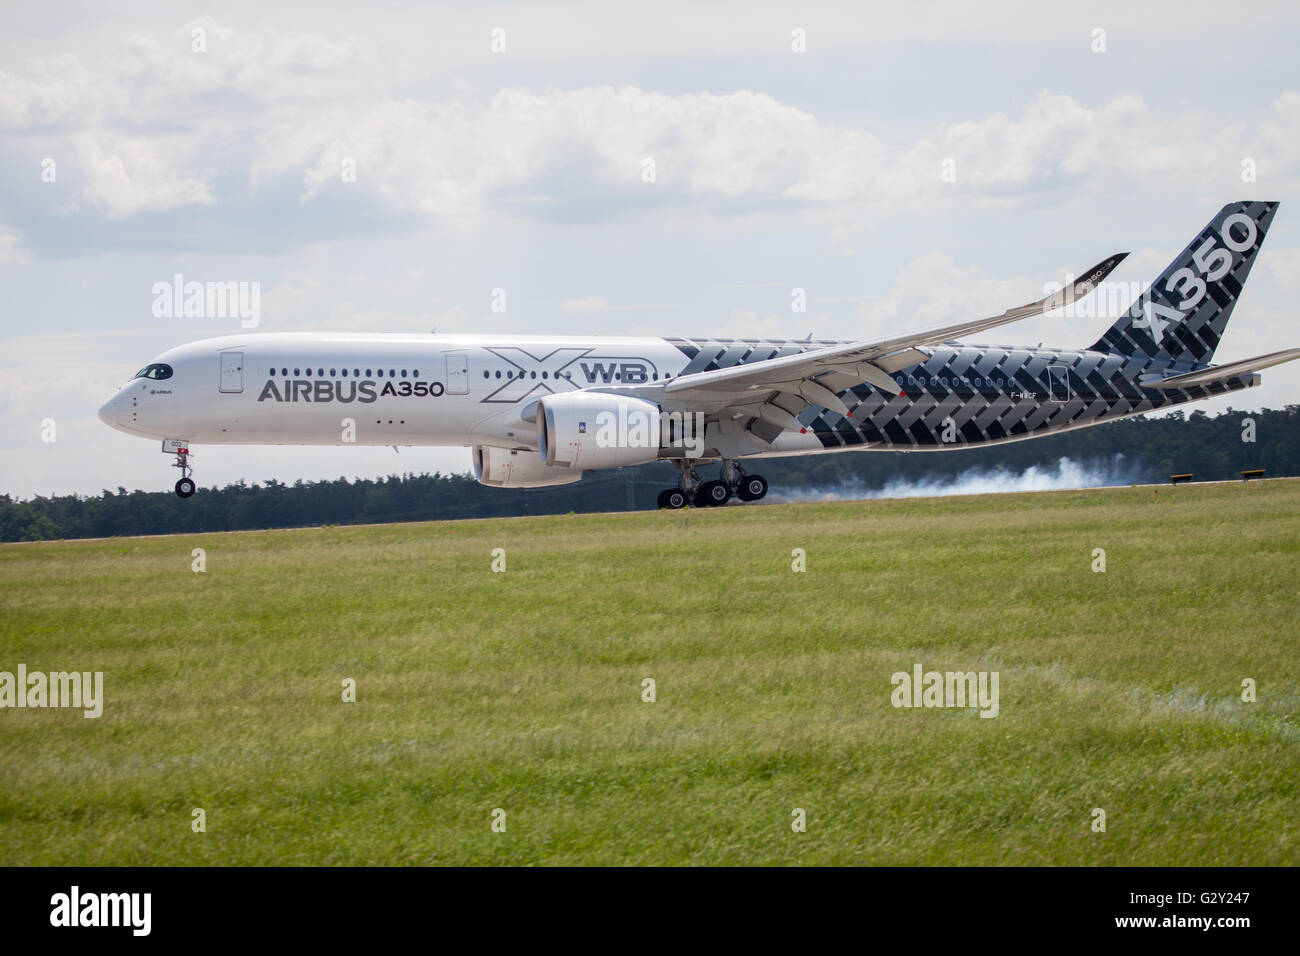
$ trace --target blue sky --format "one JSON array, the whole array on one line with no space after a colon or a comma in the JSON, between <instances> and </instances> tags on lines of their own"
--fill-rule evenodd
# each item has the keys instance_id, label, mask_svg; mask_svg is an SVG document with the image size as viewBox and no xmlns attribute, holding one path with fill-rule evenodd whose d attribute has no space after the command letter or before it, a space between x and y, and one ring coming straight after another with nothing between
<instances>
[{"instance_id":1,"label":"blue sky","mask_svg":"<svg viewBox=\"0 0 1300 956\"><path fill-rule=\"evenodd\" d=\"M154 318L152 284L172 278L260 283L262 330L487 331L508 333L749 334L870 338L994 313L1042 295L1043 285L1124 249L1134 253L1111 278L1132 287L1153 277L1223 203L1243 198L1284 201L1217 357L1224 361L1300 344L1294 301L1300 282L1300 126L1297 16L1290 4L1096 3L1049 10L1042 4L603 4L141 4L108 15L101 4L52 3L8 12L0 60L0 490L21 495L169 487L174 476L152 443L108 430L94 415L114 386L165 347L238 330L238 319ZM207 448L195 455L201 484L468 468L465 450ZM1053 316L997 331L997 340L1086 346L1108 323L1106 316ZM1232 399L1235 408L1277 407L1300 400L1300 368L1266 370L1264 387ZM792 288L807 289L808 312L791 312ZM506 289L507 312L490 311L494 288ZM44 419L56 420L57 442L41 442Z\"/></svg>"}]
</instances>

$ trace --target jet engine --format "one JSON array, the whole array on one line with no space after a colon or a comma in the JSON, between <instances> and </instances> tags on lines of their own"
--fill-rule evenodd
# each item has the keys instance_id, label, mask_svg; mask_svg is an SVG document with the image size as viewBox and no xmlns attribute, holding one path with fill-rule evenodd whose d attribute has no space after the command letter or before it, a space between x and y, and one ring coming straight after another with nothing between
<instances>
[{"instance_id":1,"label":"jet engine","mask_svg":"<svg viewBox=\"0 0 1300 956\"><path fill-rule=\"evenodd\" d=\"M605 469L649 463L659 459L662 443L660 408L656 404L634 397L608 393L579 391L547 396L540 400L536 415L539 453L547 466L569 469Z\"/></svg>"},{"instance_id":2,"label":"jet engine","mask_svg":"<svg viewBox=\"0 0 1300 956\"><path fill-rule=\"evenodd\" d=\"M563 467L558 468L547 465L538 453L530 450L516 450L485 446L474 446L472 450L473 472L475 479L484 485L494 487L528 488L567 484L579 481L582 477L582 471Z\"/></svg>"}]
</instances>

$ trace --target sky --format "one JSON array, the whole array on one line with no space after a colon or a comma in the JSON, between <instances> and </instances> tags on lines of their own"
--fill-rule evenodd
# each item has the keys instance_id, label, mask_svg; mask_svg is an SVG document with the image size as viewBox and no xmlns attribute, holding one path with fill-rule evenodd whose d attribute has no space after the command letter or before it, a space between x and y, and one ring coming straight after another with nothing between
<instances>
[{"instance_id":1,"label":"sky","mask_svg":"<svg viewBox=\"0 0 1300 956\"><path fill-rule=\"evenodd\" d=\"M998 313L1120 250L1132 253L1110 279L1124 297L1083 315L1053 315L995 330L994 342L1085 347L1227 201L1283 201L1215 360L1221 362L1300 345L1300 203L1291 203L1300 185L1300 13L1293 3L599 3L137 3L110 10L103 3L8 4L0 45L0 492L20 496L169 488L176 476L154 442L111 431L95 414L116 387L163 349L240 329L240 319L155 316L155 282L256 282L262 330L758 336L875 339ZM469 469L465 449L198 447L193 462L200 485ZM1265 371L1260 389L1197 405L1205 410L1277 408L1300 401L1300 362ZM805 290L806 312L795 312L793 290Z\"/></svg>"}]
</instances>

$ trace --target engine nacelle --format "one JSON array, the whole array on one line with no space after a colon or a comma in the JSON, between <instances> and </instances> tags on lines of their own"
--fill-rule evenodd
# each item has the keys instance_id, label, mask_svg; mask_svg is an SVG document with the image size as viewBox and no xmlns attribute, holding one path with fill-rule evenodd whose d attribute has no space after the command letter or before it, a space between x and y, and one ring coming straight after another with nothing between
<instances>
[{"instance_id":1,"label":"engine nacelle","mask_svg":"<svg viewBox=\"0 0 1300 956\"><path fill-rule=\"evenodd\" d=\"M659 459L662 443L660 409L658 405L638 398L608 393L579 391L547 396L540 400L537 415L539 453L548 466L570 469L592 468L599 469L645 464Z\"/></svg>"},{"instance_id":2,"label":"engine nacelle","mask_svg":"<svg viewBox=\"0 0 1300 956\"><path fill-rule=\"evenodd\" d=\"M559 468L548 466L537 452L526 450L513 450L487 446L474 446L472 450L473 476L483 485L495 487L528 488L567 484L579 481L582 477L582 471L565 467Z\"/></svg>"}]
</instances>

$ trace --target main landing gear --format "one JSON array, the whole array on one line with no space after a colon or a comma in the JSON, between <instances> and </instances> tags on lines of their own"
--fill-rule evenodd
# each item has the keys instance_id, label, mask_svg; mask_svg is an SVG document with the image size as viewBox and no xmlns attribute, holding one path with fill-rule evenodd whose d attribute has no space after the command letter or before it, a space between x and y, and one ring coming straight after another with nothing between
<instances>
[{"instance_id":1,"label":"main landing gear","mask_svg":"<svg viewBox=\"0 0 1300 956\"><path fill-rule=\"evenodd\" d=\"M724 459L719 480L702 481L697 473L691 460L679 459L673 461L680 473L679 487L665 490L658 497L658 506L662 509L678 510L689 503L697 507L723 506L734 496L744 501L756 501L762 499L768 492L768 482L760 475L745 475L743 470L734 460Z\"/></svg>"},{"instance_id":2,"label":"main landing gear","mask_svg":"<svg viewBox=\"0 0 1300 956\"><path fill-rule=\"evenodd\" d=\"M184 499L192 496L196 490L196 485L190 476L192 471L189 465L189 455L188 448L182 447L175 450L175 459L173 466L181 469L181 478L175 483L175 492L180 498Z\"/></svg>"}]
</instances>

